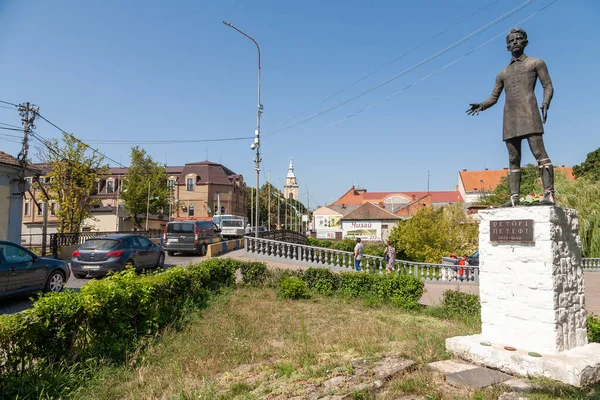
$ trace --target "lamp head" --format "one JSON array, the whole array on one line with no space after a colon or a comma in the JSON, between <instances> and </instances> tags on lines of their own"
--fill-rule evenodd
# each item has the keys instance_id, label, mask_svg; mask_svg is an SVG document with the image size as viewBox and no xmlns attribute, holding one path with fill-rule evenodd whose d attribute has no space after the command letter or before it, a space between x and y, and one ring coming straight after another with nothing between
<instances>
[{"instance_id":1,"label":"lamp head","mask_svg":"<svg viewBox=\"0 0 600 400\"><path fill-rule=\"evenodd\" d=\"M226 26L233 27L231 23L224 21L222 21Z\"/></svg>"},{"instance_id":2,"label":"lamp head","mask_svg":"<svg viewBox=\"0 0 600 400\"><path fill-rule=\"evenodd\" d=\"M256 147L255 143L252 143L250 147L253 151Z\"/></svg>"}]
</instances>

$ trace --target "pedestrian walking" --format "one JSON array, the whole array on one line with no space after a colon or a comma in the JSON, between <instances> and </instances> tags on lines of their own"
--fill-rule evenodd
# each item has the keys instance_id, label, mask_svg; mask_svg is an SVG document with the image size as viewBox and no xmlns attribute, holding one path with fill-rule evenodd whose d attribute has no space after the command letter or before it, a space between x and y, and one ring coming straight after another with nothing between
<instances>
[{"instance_id":1,"label":"pedestrian walking","mask_svg":"<svg viewBox=\"0 0 600 400\"><path fill-rule=\"evenodd\" d=\"M387 246L384 253L384 257L386 261L386 272L389 273L393 273L395 270L396 251L391 241L388 241Z\"/></svg>"},{"instance_id":2,"label":"pedestrian walking","mask_svg":"<svg viewBox=\"0 0 600 400\"><path fill-rule=\"evenodd\" d=\"M247 236L252 234L252 229L250 224L247 224L246 228L245 229L245 235Z\"/></svg>"},{"instance_id":3,"label":"pedestrian walking","mask_svg":"<svg viewBox=\"0 0 600 400\"><path fill-rule=\"evenodd\" d=\"M362 271L362 270L361 266L360 266L363 255L363 245L360 238L356 239L357 244L355 245L354 252L354 264L356 271Z\"/></svg>"}]
</instances>

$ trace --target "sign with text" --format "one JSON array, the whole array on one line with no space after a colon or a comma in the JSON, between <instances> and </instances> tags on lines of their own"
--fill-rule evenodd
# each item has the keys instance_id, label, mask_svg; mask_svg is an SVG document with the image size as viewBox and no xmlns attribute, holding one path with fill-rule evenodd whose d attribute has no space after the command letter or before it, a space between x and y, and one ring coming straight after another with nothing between
<instances>
[{"instance_id":1,"label":"sign with text","mask_svg":"<svg viewBox=\"0 0 600 400\"><path fill-rule=\"evenodd\" d=\"M342 225L343 235L344 238L351 238L353 239L360 238L364 240L374 241L381 240L381 221L355 221L351 222L343 221Z\"/></svg>"},{"instance_id":2,"label":"sign with text","mask_svg":"<svg viewBox=\"0 0 600 400\"><path fill-rule=\"evenodd\" d=\"M499 220L497 221L490 221L490 241L496 243L534 243L534 230L533 232L534 224L534 220Z\"/></svg>"}]
</instances>

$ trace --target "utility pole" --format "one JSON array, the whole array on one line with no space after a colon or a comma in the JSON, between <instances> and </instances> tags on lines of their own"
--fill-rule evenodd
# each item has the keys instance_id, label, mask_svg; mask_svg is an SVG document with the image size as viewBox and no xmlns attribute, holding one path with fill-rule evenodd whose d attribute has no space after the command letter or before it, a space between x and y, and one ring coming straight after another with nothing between
<instances>
[{"instance_id":1,"label":"utility pole","mask_svg":"<svg viewBox=\"0 0 600 400\"><path fill-rule=\"evenodd\" d=\"M305 184L307 192L306 198L307 202L306 209L307 218L306 225L306 232L310 231L309 230L310 217L309 204L309 195L308 186Z\"/></svg>"},{"instance_id":2,"label":"utility pole","mask_svg":"<svg viewBox=\"0 0 600 400\"><path fill-rule=\"evenodd\" d=\"M278 178L278 185L277 189L278 191L277 195L278 199L277 206L277 225L279 230L281 229L280 218L280 200L281 196L279 191L280 185L280 178Z\"/></svg>"},{"instance_id":3,"label":"utility pole","mask_svg":"<svg viewBox=\"0 0 600 400\"><path fill-rule=\"evenodd\" d=\"M19 183L21 190L21 194L23 197L25 190L25 173L28 155L30 130L35 128L34 121L39 110L39 107L33 105L26 101L25 105L18 105L18 111L21 117L24 132L24 136L21 153L17 156L22 166Z\"/></svg>"},{"instance_id":4,"label":"utility pole","mask_svg":"<svg viewBox=\"0 0 600 400\"><path fill-rule=\"evenodd\" d=\"M270 174L270 169L268 172L268 216L268 231L271 231L271 215L270 211L271 199L271 193Z\"/></svg>"},{"instance_id":5,"label":"utility pole","mask_svg":"<svg viewBox=\"0 0 600 400\"><path fill-rule=\"evenodd\" d=\"M145 230L148 231L149 212L150 193L150 180L148 183L148 190L147 201L146 220Z\"/></svg>"},{"instance_id":6,"label":"utility pole","mask_svg":"<svg viewBox=\"0 0 600 400\"><path fill-rule=\"evenodd\" d=\"M118 179L116 181L117 189L116 208L116 232L120 232L119 210L119 201L121 186L122 180Z\"/></svg>"},{"instance_id":7,"label":"utility pole","mask_svg":"<svg viewBox=\"0 0 600 400\"><path fill-rule=\"evenodd\" d=\"M427 188L427 192L429 195L430 191L430 172L428 169L428 173Z\"/></svg>"},{"instance_id":8,"label":"utility pole","mask_svg":"<svg viewBox=\"0 0 600 400\"><path fill-rule=\"evenodd\" d=\"M263 113L263 106L261 103L260 77L261 79L261 59L260 48L256 40L228 22L222 21L225 25L232 28L253 42L256 46L258 53L258 90L257 113L257 127L255 131L255 137L253 142L250 146L252 150L256 150L255 164L256 176L256 203L255 205L256 209L255 238L259 237L259 202L259 178L261 157L260 156L260 120Z\"/></svg>"}]
</instances>

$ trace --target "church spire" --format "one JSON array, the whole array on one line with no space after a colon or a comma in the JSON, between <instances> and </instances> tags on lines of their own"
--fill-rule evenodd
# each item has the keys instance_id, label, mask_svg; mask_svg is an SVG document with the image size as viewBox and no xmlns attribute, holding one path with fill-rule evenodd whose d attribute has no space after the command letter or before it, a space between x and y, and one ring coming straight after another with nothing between
<instances>
[{"instance_id":1,"label":"church spire","mask_svg":"<svg viewBox=\"0 0 600 400\"><path fill-rule=\"evenodd\" d=\"M287 178L295 178L294 169L292 161L292 158L290 158L290 161L288 169L288 173L286 177Z\"/></svg>"}]
</instances>

